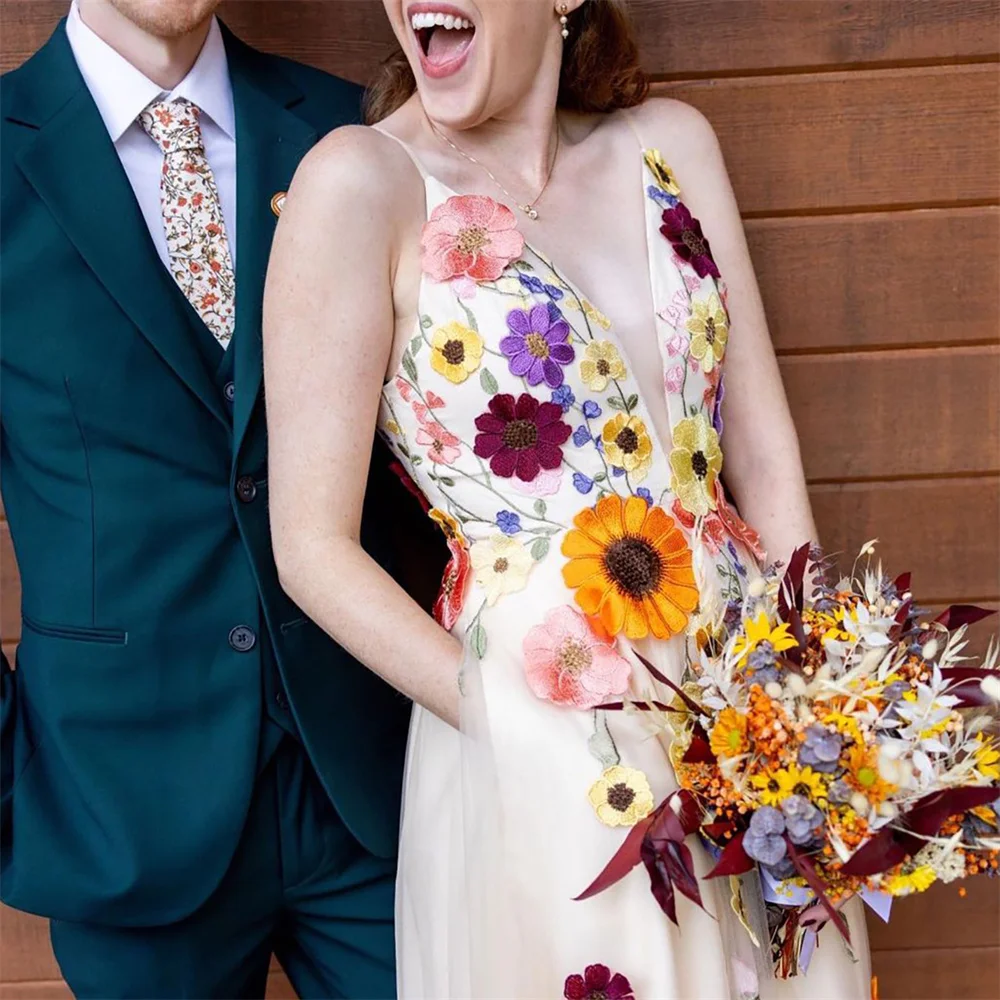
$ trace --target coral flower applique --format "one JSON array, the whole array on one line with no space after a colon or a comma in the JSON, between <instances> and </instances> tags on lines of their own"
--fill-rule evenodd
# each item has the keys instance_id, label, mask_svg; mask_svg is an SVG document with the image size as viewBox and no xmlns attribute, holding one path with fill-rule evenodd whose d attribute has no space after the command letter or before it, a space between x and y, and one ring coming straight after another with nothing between
<instances>
[{"instance_id":1,"label":"coral flower applique","mask_svg":"<svg viewBox=\"0 0 1000 1000\"><path fill-rule=\"evenodd\" d=\"M524 248L524 238L517 230L515 217L507 207L488 197L476 195L451 196L434 209L421 234L421 261L423 270L436 281L446 281L464 276L478 282L497 280L510 263L520 256Z\"/></svg>"},{"instance_id":2,"label":"coral flower applique","mask_svg":"<svg viewBox=\"0 0 1000 1000\"><path fill-rule=\"evenodd\" d=\"M527 682L533 693L538 697L556 704L583 709L593 708L614 696L622 695L627 689L631 671L630 663L603 637L597 635L586 618L572 606L561 606L549 612L542 623L529 631L522 642Z\"/></svg>"},{"instance_id":3,"label":"coral flower applique","mask_svg":"<svg viewBox=\"0 0 1000 1000\"><path fill-rule=\"evenodd\" d=\"M575 591L576 602L586 615L597 617L610 635L624 634L630 639L644 638L651 633L658 638L667 638L685 630L690 615L698 605L699 595L692 566L692 554L677 523L660 506L648 504L642 496L630 496L626 501L616 494L602 497L593 508L585 508L574 517L574 527L563 540L561 553L569 559L562 571L565 584Z\"/></svg>"},{"instance_id":4,"label":"coral flower applique","mask_svg":"<svg viewBox=\"0 0 1000 1000\"><path fill-rule=\"evenodd\" d=\"M526 392L516 398L510 394L497 394L490 400L487 411L476 418L475 424L480 433L475 438L474 451L478 457L490 460L490 468L495 475L506 478L516 477L523 482L532 482L542 470L556 470L562 463L562 444L571 436L572 428L562 420L562 407L556 403L539 401Z\"/></svg>"}]
</instances>

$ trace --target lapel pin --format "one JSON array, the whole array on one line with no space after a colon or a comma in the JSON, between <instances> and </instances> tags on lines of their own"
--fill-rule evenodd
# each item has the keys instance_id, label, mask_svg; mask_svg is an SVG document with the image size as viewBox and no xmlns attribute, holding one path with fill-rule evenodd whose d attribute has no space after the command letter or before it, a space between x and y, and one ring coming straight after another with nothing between
<instances>
[{"instance_id":1,"label":"lapel pin","mask_svg":"<svg viewBox=\"0 0 1000 1000\"><path fill-rule=\"evenodd\" d=\"M271 209L275 217L280 217L286 198L287 192L283 191L279 191L273 195L270 204Z\"/></svg>"}]
</instances>

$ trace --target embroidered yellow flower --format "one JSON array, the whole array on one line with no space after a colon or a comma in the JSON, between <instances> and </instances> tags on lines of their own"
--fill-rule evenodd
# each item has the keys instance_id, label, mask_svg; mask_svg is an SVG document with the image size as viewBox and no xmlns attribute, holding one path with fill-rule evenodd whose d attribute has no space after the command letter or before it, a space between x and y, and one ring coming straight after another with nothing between
<instances>
[{"instance_id":1,"label":"embroidered yellow flower","mask_svg":"<svg viewBox=\"0 0 1000 1000\"><path fill-rule=\"evenodd\" d=\"M863 739L860 728L856 720L852 717L840 712L832 711L821 717L821 721L827 725L831 725L841 733L847 736L857 744L863 744Z\"/></svg>"},{"instance_id":2,"label":"embroidered yellow flower","mask_svg":"<svg viewBox=\"0 0 1000 1000\"><path fill-rule=\"evenodd\" d=\"M749 654L764 642L770 643L777 654L797 645L797 640L787 632L790 627L787 622L772 626L768 619L766 612L762 611L756 619L744 619L742 632L734 639L731 654L738 657L737 666L741 667L746 664Z\"/></svg>"},{"instance_id":3,"label":"embroidered yellow flower","mask_svg":"<svg viewBox=\"0 0 1000 1000\"><path fill-rule=\"evenodd\" d=\"M768 769L751 777L751 783L757 789L761 803L765 805L776 806L791 794L801 795L815 802L824 802L827 797L827 784L823 775L813 771L809 766L800 768L797 764L778 769Z\"/></svg>"},{"instance_id":4,"label":"embroidered yellow flower","mask_svg":"<svg viewBox=\"0 0 1000 1000\"><path fill-rule=\"evenodd\" d=\"M659 187L667 193L675 197L680 194L680 188L671 169L664 160L658 150L649 150L643 155L647 166L653 175Z\"/></svg>"},{"instance_id":5,"label":"embroidered yellow flower","mask_svg":"<svg viewBox=\"0 0 1000 1000\"><path fill-rule=\"evenodd\" d=\"M645 479L652 464L653 448L651 440L644 423L637 417L619 413L604 424L601 434L606 458L611 465L625 470L630 476L633 483L639 483Z\"/></svg>"},{"instance_id":6,"label":"embroidered yellow flower","mask_svg":"<svg viewBox=\"0 0 1000 1000\"><path fill-rule=\"evenodd\" d=\"M906 874L902 872L890 878L884 885L885 890L893 896L902 896L925 891L935 882L937 877L933 868L929 865L923 865Z\"/></svg>"},{"instance_id":7,"label":"embroidered yellow flower","mask_svg":"<svg viewBox=\"0 0 1000 1000\"><path fill-rule=\"evenodd\" d=\"M728 318L716 293L712 292L707 300L692 300L692 316L686 321L686 328L692 335L689 351L691 355L701 363L702 371L706 374L710 373L723 358L728 340Z\"/></svg>"},{"instance_id":8,"label":"embroidered yellow flower","mask_svg":"<svg viewBox=\"0 0 1000 1000\"><path fill-rule=\"evenodd\" d=\"M387 430L391 433L398 436L402 431L396 421L391 418L387 420L385 425Z\"/></svg>"},{"instance_id":9,"label":"embroidered yellow flower","mask_svg":"<svg viewBox=\"0 0 1000 1000\"><path fill-rule=\"evenodd\" d=\"M459 523L453 516L438 508L431 508L428 512L428 516L438 524L447 539L456 539L463 540L464 536Z\"/></svg>"},{"instance_id":10,"label":"embroidered yellow flower","mask_svg":"<svg viewBox=\"0 0 1000 1000\"><path fill-rule=\"evenodd\" d=\"M453 321L434 331L431 341L431 365L433 370L455 384L463 383L480 365L482 359L484 347L482 338L474 331L457 322Z\"/></svg>"},{"instance_id":11,"label":"embroidered yellow flower","mask_svg":"<svg viewBox=\"0 0 1000 1000\"><path fill-rule=\"evenodd\" d=\"M1000 759L1000 752L993 741L985 738L983 733L979 733L977 737L980 745L974 752L977 768L982 775L989 779L1000 779L1000 767L998 763Z\"/></svg>"},{"instance_id":12,"label":"embroidered yellow flower","mask_svg":"<svg viewBox=\"0 0 1000 1000\"><path fill-rule=\"evenodd\" d=\"M517 540L501 533L471 545L470 556L476 581L485 591L487 604L493 606L502 595L522 590L525 586L534 562L527 548Z\"/></svg>"},{"instance_id":13,"label":"embroidered yellow flower","mask_svg":"<svg viewBox=\"0 0 1000 1000\"><path fill-rule=\"evenodd\" d=\"M607 387L610 380L623 379L627 376L626 368L615 345L608 340L602 341L591 341L587 346L580 364L580 375L589 389L595 392L603 392Z\"/></svg>"},{"instance_id":14,"label":"embroidered yellow flower","mask_svg":"<svg viewBox=\"0 0 1000 1000\"><path fill-rule=\"evenodd\" d=\"M878 767L878 749L874 747L869 748L858 742L847 753L847 772L844 777L850 786L864 795L872 805L878 805L894 791L895 787L883 778Z\"/></svg>"},{"instance_id":15,"label":"embroidered yellow flower","mask_svg":"<svg viewBox=\"0 0 1000 1000\"><path fill-rule=\"evenodd\" d=\"M749 748L749 743L747 737L747 718L733 708L728 707L721 711L710 735L710 747L717 757L734 757L745 753Z\"/></svg>"},{"instance_id":16,"label":"embroidered yellow flower","mask_svg":"<svg viewBox=\"0 0 1000 1000\"><path fill-rule=\"evenodd\" d=\"M672 468L671 489L685 510L696 516L703 516L716 508L715 490L717 478L722 468L722 456L718 435L702 412L695 416L680 420L673 430L673 449L670 455L670 463Z\"/></svg>"},{"instance_id":17,"label":"embroidered yellow flower","mask_svg":"<svg viewBox=\"0 0 1000 1000\"><path fill-rule=\"evenodd\" d=\"M610 329L612 325L611 321L601 312L588 301L585 299L581 301L584 314L588 320L606 331Z\"/></svg>"},{"instance_id":18,"label":"embroidered yellow flower","mask_svg":"<svg viewBox=\"0 0 1000 1000\"><path fill-rule=\"evenodd\" d=\"M646 776L639 770L619 765L615 765L607 769L591 787L588 794L589 800L601 822L610 827L633 826L651 813L654 807L654 799Z\"/></svg>"}]
</instances>

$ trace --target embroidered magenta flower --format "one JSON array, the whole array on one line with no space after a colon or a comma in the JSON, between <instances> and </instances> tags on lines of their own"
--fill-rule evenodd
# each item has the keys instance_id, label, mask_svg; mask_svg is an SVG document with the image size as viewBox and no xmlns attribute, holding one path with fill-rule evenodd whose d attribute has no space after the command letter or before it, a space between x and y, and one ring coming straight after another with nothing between
<instances>
[{"instance_id":1,"label":"embroidered magenta flower","mask_svg":"<svg viewBox=\"0 0 1000 1000\"><path fill-rule=\"evenodd\" d=\"M585 616L570 606L561 606L549 612L541 625L532 628L524 638L522 647L528 686L537 697L557 704L584 709L593 708L626 691L631 673L631 665L606 639L596 635Z\"/></svg>"},{"instance_id":2,"label":"embroidered magenta flower","mask_svg":"<svg viewBox=\"0 0 1000 1000\"><path fill-rule=\"evenodd\" d=\"M516 477L528 483L536 478L542 469L550 470L557 469L562 463L562 446L572 433L571 427L562 420L562 408L558 403L541 402L524 392L517 400L512 394L497 394L489 401L489 410L476 418L476 426L480 432L475 438L474 451L478 457L490 460L490 467L494 474L506 478Z\"/></svg>"},{"instance_id":3,"label":"embroidered magenta flower","mask_svg":"<svg viewBox=\"0 0 1000 1000\"><path fill-rule=\"evenodd\" d=\"M510 334L500 340L500 349L507 358L511 374L525 378L528 385L535 386L544 381L553 390L563 384L564 374L561 367L571 363L576 355L574 349L567 341L570 335L570 327L555 304L550 302L533 306L530 310L514 309L509 312L506 319Z\"/></svg>"},{"instance_id":4,"label":"embroidered magenta flower","mask_svg":"<svg viewBox=\"0 0 1000 1000\"><path fill-rule=\"evenodd\" d=\"M569 1000L635 1000L633 991L628 979L619 973L612 973L608 967L601 964L587 966L583 976L576 974L567 977L564 986L564 999Z\"/></svg>"},{"instance_id":5,"label":"embroidered magenta flower","mask_svg":"<svg viewBox=\"0 0 1000 1000\"><path fill-rule=\"evenodd\" d=\"M719 279L720 273L712 257L709 242L704 236L701 226L683 203L678 203L675 207L664 211L662 217L663 224L660 231L671 243L677 256L690 263L699 277L704 278L707 274Z\"/></svg>"},{"instance_id":6,"label":"embroidered magenta flower","mask_svg":"<svg viewBox=\"0 0 1000 1000\"><path fill-rule=\"evenodd\" d=\"M524 238L517 230L515 217L507 207L484 195L453 196L434 209L422 232L421 241L421 261L423 270L436 281L447 281L464 275L476 281L489 281L498 279L509 264L520 256L524 247Z\"/></svg>"},{"instance_id":7,"label":"embroidered magenta flower","mask_svg":"<svg viewBox=\"0 0 1000 1000\"><path fill-rule=\"evenodd\" d=\"M416 435L416 440L418 444L428 447L428 458L432 461L447 465L452 464L459 456L461 452L461 440L437 421L425 417L421 422L421 426Z\"/></svg>"}]
</instances>

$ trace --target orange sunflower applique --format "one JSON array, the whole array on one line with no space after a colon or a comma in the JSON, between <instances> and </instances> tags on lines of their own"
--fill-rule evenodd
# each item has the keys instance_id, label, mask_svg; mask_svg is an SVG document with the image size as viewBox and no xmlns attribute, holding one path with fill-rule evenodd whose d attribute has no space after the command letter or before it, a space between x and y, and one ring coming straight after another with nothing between
<instances>
[{"instance_id":1,"label":"orange sunflower applique","mask_svg":"<svg viewBox=\"0 0 1000 1000\"><path fill-rule=\"evenodd\" d=\"M699 601L692 565L692 553L674 519L658 506L649 506L643 497L608 495L576 515L573 529L566 534L561 551L569 560L562 570L565 584L576 591L575 600L586 614L597 617L608 633L638 640L650 634L663 639L682 632Z\"/></svg>"}]
</instances>

